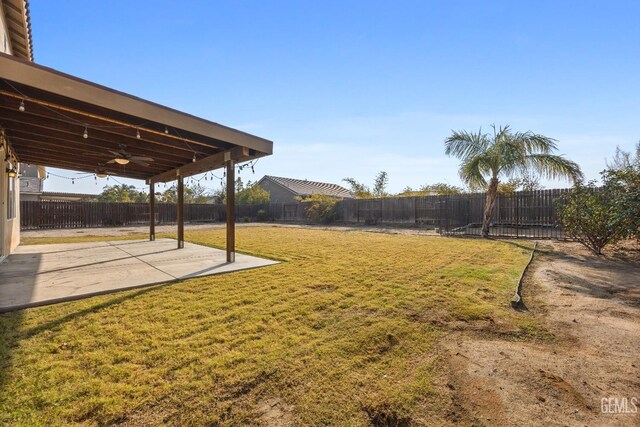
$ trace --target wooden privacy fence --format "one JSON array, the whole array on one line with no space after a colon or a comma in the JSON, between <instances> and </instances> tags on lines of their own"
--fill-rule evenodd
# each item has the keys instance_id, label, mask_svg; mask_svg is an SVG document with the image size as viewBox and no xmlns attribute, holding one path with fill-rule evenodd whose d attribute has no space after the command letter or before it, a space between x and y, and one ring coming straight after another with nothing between
<instances>
[{"instance_id":1,"label":"wooden privacy fence","mask_svg":"<svg viewBox=\"0 0 640 427\"><path fill-rule=\"evenodd\" d=\"M108 203L76 201L21 201L21 229L49 229L72 228L104 227L149 224L149 205L145 203ZM214 222L226 220L225 205L197 204L184 204L185 222ZM155 216L156 224L168 224L175 223L177 219L177 210L175 204L156 203Z\"/></svg>"},{"instance_id":2,"label":"wooden privacy fence","mask_svg":"<svg viewBox=\"0 0 640 427\"><path fill-rule=\"evenodd\" d=\"M380 224L418 226L433 228L444 234L480 234L485 201L485 193L459 194L458 195L369 199L346 199L337 203L338 222L373 225ZM21 229L74 228L118 226L148 224L149 206L144 203L115 203L52 201L22 201L21 206ZM570 191L569 189L553 189L500 195L496 201L490 234L497 236L520 237L563 237L563 231L559 223L557 212L557 201ZM236 205L236 220L240 222L261 221L294 222L306 222L307 203L270 203L257 205ZM184 204L185 222L226 222L226 210L223 204ZM157 225L176 223L176 205L157 203L155 215Z\"/></svg>"}]
</instances>

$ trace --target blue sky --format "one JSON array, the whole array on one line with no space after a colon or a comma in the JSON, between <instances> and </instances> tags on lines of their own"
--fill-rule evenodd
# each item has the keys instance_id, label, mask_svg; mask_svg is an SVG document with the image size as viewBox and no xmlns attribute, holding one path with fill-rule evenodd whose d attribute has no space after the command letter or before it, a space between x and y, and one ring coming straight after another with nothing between
<instances>
[{"instance_id":1,"label":"blue sky","mask_svg":"<svg viewBox=\"0 0 640 427\"><path fill-rule=\"evenodd\" d=\"M258 162L255 176L243 172L242 177L255 180L266 174L340 183L347 176L370 184L378 171L388 171L390 191L437 181L458 184L457 161L443 155L443 141L452 130L488 128L491 123L510 124L517 130L529 130L559 139L559 152L580 163L588 178L596 178L617 145L629 150L640 138L640 1L619 1L321 1L58 1L30 0L36 62L141 97L273 140L275 154ZM68 180L52 177L44 184L47 191L99 192L104 182L77 181L73 186ZM143 187L142 181L119 180ZM51 170L71 177L71 171ZM567 186L561 181L546 186Z\"/></svg>"}]
</instances>

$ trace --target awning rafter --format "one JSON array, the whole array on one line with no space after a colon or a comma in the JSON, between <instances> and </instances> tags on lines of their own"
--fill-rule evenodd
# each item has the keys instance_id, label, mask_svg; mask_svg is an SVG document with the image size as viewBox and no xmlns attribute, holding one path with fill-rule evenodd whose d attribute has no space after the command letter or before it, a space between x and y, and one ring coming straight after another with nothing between
<instances>
[{"instance_id":1,"label":"awning rafter","mask_svg":"<svg viewBox=\"0 0 640 427\"><path fill-rule=\"evenodd\" d=\"M271 141L233 129L40 66L13 56L0 53L0 125L20 161L32 164L70 169L91 173L103 169L114 175L145 180L149 182L164 182L176 179L176 170L184 177L223 167L225 156L236 162L247 161L271 154L273 145ZM146 165L132 162L123 167L109 163L123 149L126 156L153 157Z\"/></svg>"}]
</instances>

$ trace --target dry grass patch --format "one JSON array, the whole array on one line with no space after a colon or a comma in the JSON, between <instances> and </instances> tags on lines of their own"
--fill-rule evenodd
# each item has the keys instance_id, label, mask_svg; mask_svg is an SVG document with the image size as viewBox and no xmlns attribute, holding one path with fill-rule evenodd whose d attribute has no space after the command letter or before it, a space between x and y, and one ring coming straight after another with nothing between
<instances>
[{"instance_id":1,"label":"dry grass patch","mask_svg":"<svg viewBox=\"0 0 640 427\"><path fill-rule=\"evenodd\" d=\"M443 385L448 363L439 357L438 342L455 325L487 322L501 326L495 330L518 339L538 334L541 330L535 318L509 309L513 288L528 258L531 244L492 241L433 238L364 233L266 227L238 229L237 241L241 252L283 260L282 264L267 268L188 280L175 284L103 296L0 316L0 424L141 424L279 425L273 414L282 414L280 421L302 425L382 425L387 420L420 425L445 421L450 392ZM222 248L225 230L187 233L187 241ZM58 242L85 241L92 237L54 239Z\"/></svg>"}]
</instances>

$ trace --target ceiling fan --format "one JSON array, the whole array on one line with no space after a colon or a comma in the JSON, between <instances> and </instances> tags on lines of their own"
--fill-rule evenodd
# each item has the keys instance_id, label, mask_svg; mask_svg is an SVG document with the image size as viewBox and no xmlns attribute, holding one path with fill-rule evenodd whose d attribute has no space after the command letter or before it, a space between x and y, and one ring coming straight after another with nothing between
<instances>
[{"instance_id":1,"label":"ceiling fan","mask_svg":"<svg viewBox=\"0 0 640 427\"><path fill-rule=\"evenodd\" d=\"M108 177L108 175L112 174L112 172L106 169L104 163L97 163L98 168L93 170L93 174L98 178L104 178ZM86 175L86 172L76 172L76 174L81 174Z\"/></svg>"},{"instance_id":2,"label":"ceiling fan","mask_svg":"<svg viewBox=\"0 0 640 427\"><path fill-rule=\"evenodd\" d=\"M143 156L135 156L130 153L126 151L126 145L120 143L120 151L115 151L107 150L115 156L115 157L111 160L106 163L116 163L121 165L125 165L131 162L135 163L142 166L149 166L148 162L152 162L154 160L152 158Z\"/></svg>"}]
</instances>

